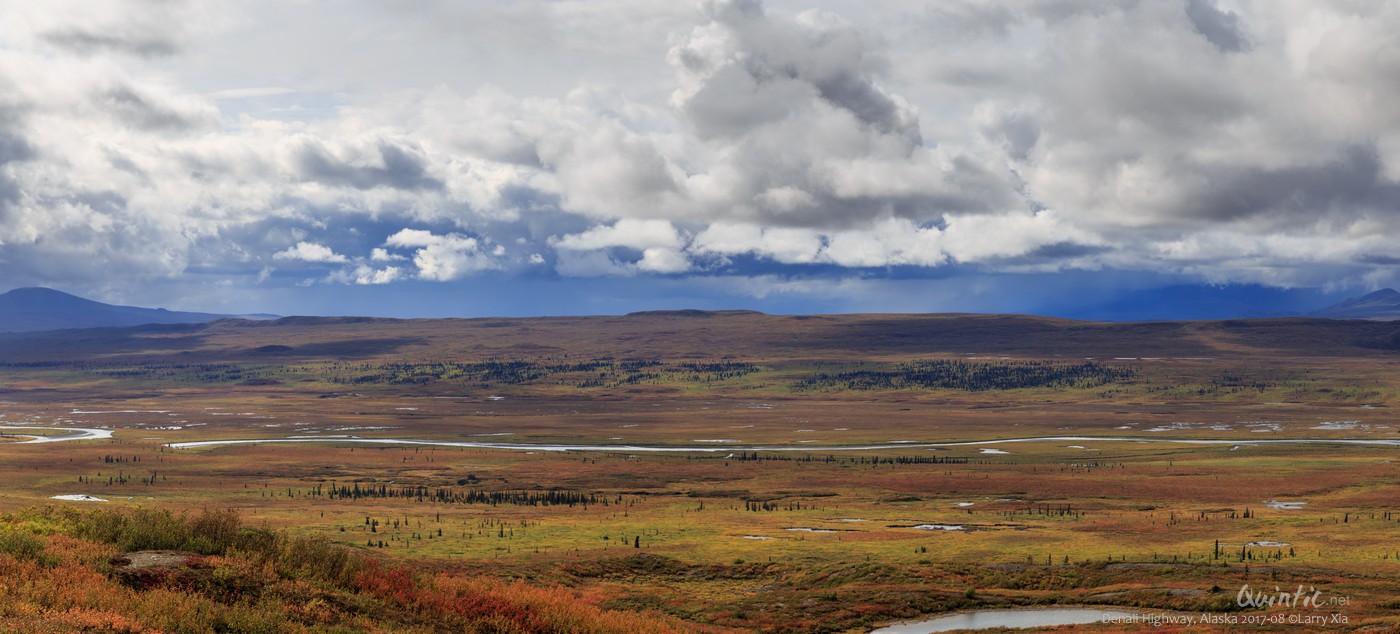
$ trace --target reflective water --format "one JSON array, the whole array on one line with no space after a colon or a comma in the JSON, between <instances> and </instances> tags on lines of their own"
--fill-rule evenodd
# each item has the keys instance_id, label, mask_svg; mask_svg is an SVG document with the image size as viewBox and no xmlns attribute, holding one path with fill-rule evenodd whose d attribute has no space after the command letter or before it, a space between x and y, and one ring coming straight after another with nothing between
<instances>
[{"instance_id":1,"label":"reflective water","mask_svg":"<svg viewBox=\"0 0 1400 634\"><path fill-rule=\"evenodd\" d=\"M1007 609L985 610L947 615L926 620L895 625L873 630L871 634L922 634L967 629L1048 627L1053 626L1098 623L1107 620L1130 618L1140 613L1128 610L1107 608L1052 608L1048 609Z\"/></svg>"},{"instance_id":2,"label":"reflective water","mask_svg":"<svg viewBox=\"0 0 1400 634\"><path fill-rule=\"evenodd\" d=\"M810 444L795 445L709 446L560 444L509 443L505 442L380 438L328 438L276 438L200 441L169 443L172 448L187 448L244 444L306 442L319 442L396 444L541 451L574 451L645 452L690 452L779 451L860 451L990 445L1012 443L1079 441L1195 444L1208 445L1231 445L1242 444L1239 440L1122 437L1054 436L971 441L823 446ZM1246 444L1323 444L1400 446L1400 439L1344 439L1298 438L1285 439L1251 440ZM112 433L104 430L80 430L97 432Z\"/></svg>"},{"instance_id":3,"label":"reflective water","mask_svg":"<svg viewBox=\"0 0 1400 634\"><path fill-rule=\"evenodd\" d=\"M87 440L112 438L112 430L79 428L40 427L35 426L0 426L0 431L11 432L21 432L9 434L15 436L24 436L32 439L14 444L46 443L79 440ZM52 436L36 436L23 433L23 431L56 431L69 432L62 435Z\"/></svg>"}]
</instances>

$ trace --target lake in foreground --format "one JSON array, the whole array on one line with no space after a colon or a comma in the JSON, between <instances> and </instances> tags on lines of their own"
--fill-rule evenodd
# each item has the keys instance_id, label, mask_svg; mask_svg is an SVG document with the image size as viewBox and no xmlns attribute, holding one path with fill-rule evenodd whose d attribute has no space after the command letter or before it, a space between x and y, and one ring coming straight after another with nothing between
<instances>
[{"instance_id":1,"label":"lake in foreground","mask_svg":"<svg viewBox=\"0 0 1400 634\"><path fill-rule=\"evenodd\" d=\"M1045 627L1080 624L1097 623L1107 620L1130 618L1141 614L1129 609L1079 608L1007 609L985 610L947 615L922 621L899 624L874 630L871 634L923 634L968 629Z\"/></svg>"}]
</instances>

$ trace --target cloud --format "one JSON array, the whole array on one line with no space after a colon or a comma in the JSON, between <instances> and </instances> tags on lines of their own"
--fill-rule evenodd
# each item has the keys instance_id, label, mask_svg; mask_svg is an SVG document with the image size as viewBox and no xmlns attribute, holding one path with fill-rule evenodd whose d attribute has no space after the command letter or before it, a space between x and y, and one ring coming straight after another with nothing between
<instances>
[{"instance_id":1,"label":"cloud","mask_svg":"<svg viewBox=\"0 0 1400 634\"><path fill-rule=\"evenodd\" d=\"M643 249L643 256L636 264L637 269L645 272L665 274L683 273L691 269L692 263L686 255L677 249L657 248Z\"/></svg>"},{"instance_id":2,"label":"cloud","mask_svg":"<svg viewBox=\"0 0 1400 634\"><path fill-rule=\"evenodd\" d=\"M331 283L365 285L382 285L408 278L402 268L393 266L377 269L366 265L360 264L353 267L333 272L326 277L323 281Z\"/></svg>"},{"instance_id":3,"label":"cloud","mask_svg":"<svg viewBox=\"0 0 1400 634\"><path fill-rule=\"evenodd\" d=\"M367 147L339 147L336 152L317 139L306 138L295 155L296 165L303 180L362 189L381 187L410 190L442 188L442 181L430 175L426 159L418 148L381 139Z\"/></svg>"},{"instance_id":4,"label":"cloud","mask_svg":"<svg viewBox=\"0 0 1400 634\"><path fill-rule=\"evenodd\" d=\"M663 220L643 220L623 219L610 226L595 226L582 233L566 235L550 241L553 247L577 250L588 250L615 247L626 247L639 250L654 247L677 248L684 245L685 240L670 222Z\"/></svg>"},{"instance_id":5,"label":"cloud","mask_svg":"<svg viewBox=\"0 0 1400 634\"><path fill-rule=\"evenodd\" d=\"M690 277L745 275L745 267L805 267L816 275L881 275L893 267L1001 272L1111 270L1278 284L1374 284L1395 274L1389 248L1374 237L1400 234L1400 59L1394 40L1400 8L1389 3L1262 2L1258 0L1102 3L1074 0L836 4L819 11L783 1L716 0L687 5L620 0L487 7L432 0L406 7L351 1L336 12L298 3L231 11L209 1L133 0L97 4L57 1L0 4L0 281L10 284L65 283L72 289L189 278L256 281L271 261L335 265L335 281L351 284L462 280L476 275ZM536 33L528 45L508 33ZM287 283L269 272L262 285Z\"/></svg>"},{"instance_id":6,"label":"cloud","mask_svg":"<svg viewBox=\"0 0 1400 634\"><path fill-rule=\"evenodd\" d=\"M438 235L429 231L406 228L386 238L385 246L415 249L411 260L418 269L416 275L419 279L444 282L459 279L475 273L500 268L500 263L483 249L483 243L476 238L453 233Z\"/></svg>"},{"instance_id":7,"label":"cloud","mask_svg":"<svg viewBox=\"0 0 1400 634\"><path fill-rule=\"evenodd\" d=\"M692 246L695 254L728 256L751 255L783 264L830 264L842 267L857 268L900 266L938 266L948 261L944 232L936 227L922 227L906 219L888 218L863 228L823 232L810 229L786 228L768 228L751 224L714 224L697 236Z\"/></svg>"},{"instance_id":8,"label":"cloud","mask_svg":"<svg viewBox=\"0 0 1400 634\"><path fill-rule=\"evenodd\" d=\"M1213 0L1187 0L1186 14L1195 30L1222 51L1236 52L1248 49L1249 43L1239 27L1239 16L1233 12L1220 10Z\"/></svg>"},{"instance_id":9,"label":"cloud","mask_svg":"<svg viewBox=\"0 0 1400 634\"><path fill-rule=\"evenodd\" d=\"M703 4L707 21L670 49L668 57L677 72L679 84L670 101L690 129L721 161L687 179L694 196L714 217L795 227L828 228L857 225L893 214L918 222L932 220L947 212L1006 210L1018 204L1010 180L983 156L961 150L925 147L917 109L909 101L881 86L878 80L891 64L855 25L834 14L813 10L793 16L772 15L754 1L716 1Z\"/></svg>"},{"instance_id":10,"label":"cloud","mask_svg":"<svg viewBox=\"0 0 1400 634\"><path fill-rule=\"evenodd\" d=\"M405 228L393 234L387 238L384 245L403 248L424 247L452 240L462 240L461 236L438 236L427 230ZM475 246L474 240L471 245Z\"/></svg>"},{"instance_id":11,"label":"cloud","mask_svg":"<svg viewBox=\"0 0 1400 634\"><path fill-rule=\"evenodd\" d=\"M41 41L49 45L87 57L113 53L145 58L160 58L173 56L185 48L185 38L190 35L187 25L197 24L195 3L176 0L117 0L95 4L65 0L50 0L43 9L25 7L9 17L30 25Z\"/></svg>"},{"instance_id":12,"label":"cloud","mask_svg":"<svg viewBox=\"0 0 1400 634\"><path fill-rule=\"evenodd\" d=\"M361 268L357 269L356 284L386 284L399 279L403 277L402 269L398 267L388 267L378 270Z\"/></svg>"},{"instance_id":13,"label":"cloud","mask_svg":"<svg viewBox=\"0 0 1400 634\"><path fill-rule=\"evenodd\" d=\"M247 99L278 96L293 94L295 91L289 88L277 87L251 87L249 88L237 88L220 90L209 93L206 96L212 99L221 100Z\"/></svg>"},{"instance_id":14,"label":"cloud","mask_svg":"<svg viewBox=\"0 0 1400 634\"><path fill-rule=\"evenodd\" d=\"M273 259L282 260L293 260L314 263L345 263L349 260L344 256L333 252L330 248L319 244L302 241L295 245L273 255Z\"/></svg>"},{"instance_id":15,"label":"cloud","mask_svg":"<svg viewBox=\"0 0 1400 634\"><path fill-rule=\"evenodd\" d=\"M19 187L12 175L13 171L11 165L34 158L36 151L22 135L19 129L21 125L21 118L14 108L0 104L0 219L4 218L7 207L17 201L20 196Z\"/></svg>"},{"instance_id":16,"label":"cloud","mask_svg":"<svg viewBox=\"0 0 1400 634\"><path fill-rule=\"evenodd\" d=\"M622 219L612 225L593 226L584 232L549 238L548 244L556 249L560 257L556 270L562 275L574 277L633 275L638 272L669 274L685 272L691 268L690 258L682 251L688 241L670 222L663 220L642 220ZM623 261L618 257L617 248L640 253L635 261Z\"/></svg>"},{"instance_id":17,"label":"cloud","mask_svg":"<svg viewBox=\"0 0 1400 634\"><path fill-rule=\"evenodd\" d=\"M400 261L408 259L404 256L390 253L386 249L377 247L372 249L370 259L375 262L383 262Z\"/></svg>"},{"instance_id":18,"label":"cloud","mask_svg":"<svg viewBox=\"0 0 1400 634\"><path fill-rule=\"evenodd\" d=\"M97 91L92 97L97 108L106 112L124 124L136 128L153 131L186 129L202 127L212 127L217 119L216 111L211 107L194 99L183 99L167 95L143 94L141 89L128 84L114 86Z\"/></svg>"},{"instance_id":19,"label":"cloud","mask_svg":"<svg viewBox=\"0 0 1400 634\"><path fill-rule=\"evenodd\" d=\"M89 55L105 51L117 51L144 57L159 57L173 55L178 48L175 42L161 34L147 33L112 34L87 31L76 29L60 29L44 33L44 39L51 44L83 54Z\"/></svg>"},{"instance_id":20,"label":"cloud","mask_svg":"<svg viewBox=\"0 0 1400 634\"><path fill-rule=\"evenodd\" d=\"M715 223L697 235L692 248L698 253L731 256L749 254L787 264L808 264L818 262L825 243L822 235L815 230L783 227L766 228L760 225L748 223Z\"/></svg>"},{"instance_id":21,"label":"cloud","mask_svg":"<svg viewBox=\"0 0 1400 634\"><path fill-rule=\"evenodd\" d=\"M809 10L792 19L770 17L759 2L748 0L714 0L701 5L710 23L695 29L687 41L671 50L670 59L682 74L682 86L671 99L703 137L740 137L759 127L779 121L814 105L814 101L840 109L880 133L901 136L912 145L921 143L916 114L910 105L876 87L871 73L883 63L872 55L858 29L834 14Z\"/></svg>"}]
</instances>

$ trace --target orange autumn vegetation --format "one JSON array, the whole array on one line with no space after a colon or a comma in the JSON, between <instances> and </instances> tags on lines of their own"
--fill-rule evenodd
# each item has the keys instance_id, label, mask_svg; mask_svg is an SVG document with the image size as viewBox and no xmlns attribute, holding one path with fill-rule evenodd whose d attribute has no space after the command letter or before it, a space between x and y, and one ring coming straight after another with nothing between
<instances>
[{"instance_id":1,"label":"orange autumn vegetation","mask_svg":"<svg viewBox=\"0 0 1400 634\"><path fill-rule=\"evenodd\" d=\"M0 631L43 632L488 632L497 633L562 632L673 632L683 630L682 623L666 617L602 609L587 596L566 588L533 586L522 582L459 576L445 573L421 574L402 564L342 546L239 525L234 513L207 511L189 516L141 509L81 512L48 508L0 517ZM154 546L172 554L165 565L135 569L121 559L129 551L148 551Z\"/></svg>"}]
</instances>

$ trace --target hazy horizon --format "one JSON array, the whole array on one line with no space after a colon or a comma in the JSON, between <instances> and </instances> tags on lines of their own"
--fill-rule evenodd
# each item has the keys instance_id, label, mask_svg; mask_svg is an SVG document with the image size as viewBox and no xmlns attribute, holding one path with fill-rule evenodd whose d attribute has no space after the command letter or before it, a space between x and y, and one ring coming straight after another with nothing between
<instances>
[{"instance_id":1,"label":"hazy horizon","mask_svg":"<svg viewBox=\"0 0 1400 634\"><path fill-rule=\"evenodd\" d=\"M354 316L404 319L419 318L506 318L596 316L615 316L633 313L695 310L708 311L754 311L772 315L941 313L954 314L1020 314L1097 321L1165 321L1290 316L1304 316L1352 297L1301 290L1283 290L1254 285L1226 286L1173 286L1141 290L1121 295L1114 301L1048 304L1037 310L1012 311L1000 310L862 310L858 308L830 310L821 305L813 305L811 310L766 310L762 304L734 305L715 299L701 299L692 304L679 303L658 307L649 298L639 297L632 303L598 304L582 293L578 303L559 303L557 312L540 311L511 313L493 312L482 306L464 308L449 303L427 306L366 306L364 311L340 310L313 312L282 312L256 307L223 312L181 307L130 305L137 308L162 309L182 312L223 314L231 316ZM38 288L83 297L76 293L45 287L21 287L0 291L0 295L16 290Z\"/></svg>"}]
</instances>

